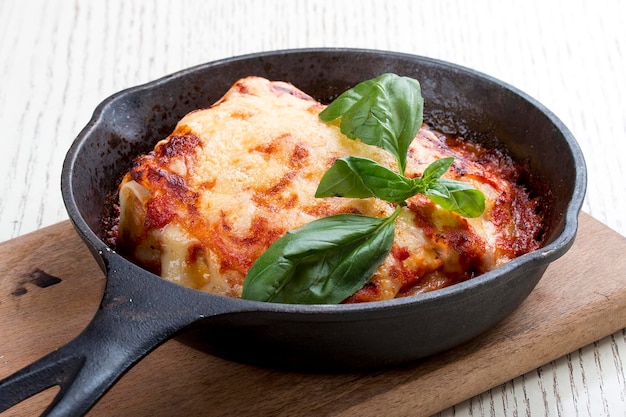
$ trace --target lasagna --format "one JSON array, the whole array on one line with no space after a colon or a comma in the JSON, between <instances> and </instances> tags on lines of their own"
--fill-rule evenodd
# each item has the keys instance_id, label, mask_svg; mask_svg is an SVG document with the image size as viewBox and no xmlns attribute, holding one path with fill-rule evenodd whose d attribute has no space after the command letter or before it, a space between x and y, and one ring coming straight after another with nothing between
<instances>
[{"instance_id":1,"label":"lasagna","mask_svg":"<svg viewBox=\"0 0 626 417\"><path fill-rule=\"evenodd\" d=\"M208 108L195 110L183 117L169 136L156 144L153 151L136 158L117 190L116 214L107 231L116 250L136 263L170 281L204 291L232 297L241 297L243 281L252 264L272 243L287 232L318 218L341 213L354 213L377 217L389 216L395 206L379 199L315 198L315 192L322 176L336 159L350 155L368 158L395 170L396 162L392 155L381 149L343 136L337 124L325 124L317 116L326 107L289 83L248 76L236 82L220 100ZM418 195L409 199L397 219L392 250L371 279L344 303L382 300L412 295L445 287L482 274L540 246L542 226L539 204L519 182L522 170L503 150L442 133L424 123L409 149L405 176L418 177L436 159L453 156L455 161L444 177L469 183L486 195L485 210L479 218L465 218L441 208L424 196Z\"/></svg>"}]
</instances>

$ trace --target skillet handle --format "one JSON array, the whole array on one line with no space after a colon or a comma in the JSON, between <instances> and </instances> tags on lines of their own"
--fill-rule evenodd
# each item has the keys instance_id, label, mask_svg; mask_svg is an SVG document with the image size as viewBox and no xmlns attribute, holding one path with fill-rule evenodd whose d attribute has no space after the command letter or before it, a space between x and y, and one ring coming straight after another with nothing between
<instances>
[{"instance_id":1,"label":"skillet handle","mask_svg":"<svg viewBox=\"0 0 626 417\"><path fill-rule=\"evenodd\" d=\"M87 413L93 406L123 374L142 358L162 343L189 324L208 316L222 313L230 308L228 302L207 303L206 294L176 285L155 277L113 254L105 258L107 273L107 282L103 298L99 308L89 325L72 341L12 375L0 381L0 413L20 402L46 389L57 385L61 388L56 397L42 415L50 417L67 416L81 416Z\"/></svg>"}]
</instances>

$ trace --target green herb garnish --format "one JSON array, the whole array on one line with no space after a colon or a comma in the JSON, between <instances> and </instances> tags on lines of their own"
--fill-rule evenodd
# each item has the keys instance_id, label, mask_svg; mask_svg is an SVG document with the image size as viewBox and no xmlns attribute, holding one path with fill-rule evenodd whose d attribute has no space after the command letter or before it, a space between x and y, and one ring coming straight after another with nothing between
<instances>
[{"instance_id":1,"label":"green herb garnish","mask_svg":"<svg viewBox=\"0 0 626 417\"><path fill-rule=\"evenodd\" d=\"M295 230L288 232L268 248L257 260L249 271L244 282L242 298L270 302L312 304L336 304L353 294L365 284L388 254L394 239L394 220L400 210L396 210L396 214L386 218L382 218L345 214L330 216L313 221Z\"/></svg>"},{"instance_id":2,"label":"green herb garnish","mask_svg":"<svg viewBox=\"0 0 626 417\"><path fill-rule=\"evenodd\" d=\"M338 159L322 178L316 192L316 197L378 198L398 205L390 217L382 218L345 214L330 216L313 221L295 230L290 231L276 241L257 259L244 280L242 299L283 303L322 304L337 304L355 293L370 279L391 250L395 231L395 220L410 197L420 193L425 195L444 209L456 212L465 217L478 217L484 210L484 194L465 183L441 178L453 163L454 157L442 158L428 166L421 177L411 178L404 176L407 152L423 121L423 100L419 83L413 79L392 74L384 74L376 78L363 82L342 94L319 114L320 119L328 123L340 118L340 130L346 137L388 150L397 160L398 174L370 159L353 156Z\"/></svg>"},{"instance_id":3,"label":"green herb garnish","mask_svg":"<svg viewBox=\"0 0 626 417\"><path fill-rule=\"evenodd\" d=\"M343 93L318 115L322 121L329 122L341 118L340 127L341 132L351 139L357 138L366 144L380 147L386 150L396 157L398 164L398 170L403 176L406 166L406 157L410 143L413 141L423 121L423 101L420 85L417 80L388 73L364 82Z\"/></svg>"}]
</instances>

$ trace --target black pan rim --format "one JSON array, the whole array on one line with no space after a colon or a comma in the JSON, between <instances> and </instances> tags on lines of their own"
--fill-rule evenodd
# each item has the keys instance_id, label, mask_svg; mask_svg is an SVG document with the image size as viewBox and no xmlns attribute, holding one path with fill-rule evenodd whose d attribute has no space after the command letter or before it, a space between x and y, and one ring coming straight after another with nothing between
<instances>
[{"instance_id":1,"label":"black pan rim","mask_svg":"<svg viewBox=\"0 0 626 417\"><path fill-rule=\"evenodd\" d=\"M582 151L572 133L555 114L529 95L505 82L483 73L460 65L432 58L400 52L371 49L349 48L310 48L288 49L251 53L217 60L183 69L149 82L121 90L105 99L97 106L90 120L74 141L68 152L63 165L61 179L61 187L65 206L72 222L82 238L86 240L104 257L116 254L98 236L89 226L80 213L72 191L72 169L80 152L90 133L103 123L103 115L109 106L114 106L116 101L121 97L154 88L174 78L179 78L198 71L242 60L250 60L289 54L335 54L350 53L373 54L380 56L398 57L435 64L455 71L468 73L477 76L508 90L534 106L547 117L565 138L576 164L576 177L573 195L566 211L562 214L564 221L563 231L551 242L538 250L521 256L498 268L467 281L448 287L419 295L389 300L355 304L326 305L278 304L239 300L242 305L248 305L250 309L260 309L266 311L312 314L327 313L331 314L395 309L420 304L436 303L445 298L461 296L469 290L488 285L514 270L523 269L533 265L545 266L565 253L573 244L578 228L578 214L582 206L586 189L587 176L585 163ZM205 293L210 296L224 298L221 296Z\"/></svg>"}]
</instances>

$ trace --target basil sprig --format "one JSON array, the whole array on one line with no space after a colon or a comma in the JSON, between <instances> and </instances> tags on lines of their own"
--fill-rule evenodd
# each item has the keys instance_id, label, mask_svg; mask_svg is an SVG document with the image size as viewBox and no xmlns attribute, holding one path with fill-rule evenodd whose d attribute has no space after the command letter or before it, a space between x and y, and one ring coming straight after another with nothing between
<instances>
[{"instance_id":1,"label":"basil sprig","mask_svg":"<svg viewBox=\"0 0 626 417\"><path fill-rule=\"evenodd\" d=\"M387 73L375 78L361 83L337 97L330 105L318 115L321 120L328 123L341 117L340 128L341 132L351 139L357 138L367 144L377 146L386 150L396 157L400 174L404 174L408 149L423 122L423 101L420 84L417 80Z\"/></svg>"},{"instance_id":2,"label":"basil sprig","mask_svg":"<svg viewBox=\"0 0 626 417\"><path fill-rule=\"evenodd\" d=\"M422 181L422 188L418 192L424 194L432 201L436 203L444 209L455 212L464 217L472 218L480 216L484 212L485 206L485 198L483 193L466 183L458 181L440 178L447 170L454 161L454 157L450 157L440 159L430 164L426 169L422 177L414 179Z\"/></svg>"},{"instance_id":3,"label":"basil sprig","mask_svg":"<svg viewBox=\"0 0 626 417\"><path fill-rule=\"evenodd\" d=\"M411 178L404 176L409 145L415 137L423 121L423 102L420 86L416 80L391 74L385 74L364 82L342 94L319 114L319 118L328 123L340 118L340 130L346 136L386 150L396 157L399 174L369 159L353 156L337 159L321 180L315 195L321 197L377 198L398 205L390 217L380 218L349 214L334 215L315 220L287 233L276 241L256 260L244 280L242 299L282 303L331 304L339 303L355 293L370 279L391 250L394 238L396 218L406 204L406 200L419 193L423 194L446 210L454 211L465 217L478 217L484 210L484 194L465 183L442 178L455 159L451 157L439 159L428 166L421 177Z\"/></svg>"},{"instance_id":4,"label":"basil sprig","mask_svg":"<svg viewBox=\"0 0 626 417\"><path fill-rule=\"evenodd\" d=\"M333 215L310 222L299 228L288 232L268 248L257 260L250 269L244 282L242 298L247 299L280 303L321 304L337 304L353 294L366 283L389 253L394 237L396 214L386 218L377 218L348 214Z\"/></svg>"},{"instance_id":5,"label":"basil sprig","mask_svg":"<svg viewBox=\"0 0 626 417\"><path fill-rule=\"evenodd\" d=\"M369 159L352 156L343 158L337 159L333 165L323 176L316 192L315 197L338 197L361 198L375 197L393 203L404 204L407 199L417 194L423 194L446 210L453 211L465 217L479 217L484 210L484 194L466 183L440 178L449 168L454 161L453 157L441 158L428 166L421 177L409 178L398 174Z\"/></svg>"}]
</instances>

